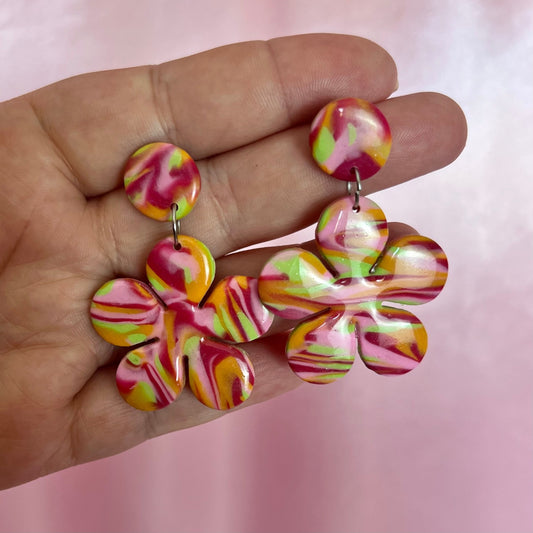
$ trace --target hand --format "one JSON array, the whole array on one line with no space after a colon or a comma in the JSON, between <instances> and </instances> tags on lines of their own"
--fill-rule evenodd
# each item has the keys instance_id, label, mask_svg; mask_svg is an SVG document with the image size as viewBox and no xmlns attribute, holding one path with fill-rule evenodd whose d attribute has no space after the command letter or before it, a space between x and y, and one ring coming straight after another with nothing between
<instances>
[{"instance_id":1,"label":"hand","mask_svg":"<svg viewBox=\"0 0 533 533\"><path fill-rule=\"evenodd\" d=\"M105 342L93 331L88 312L93 293L107 280L122 276L144 279L144 263L153 243L169 234L169 225L148 219L132 208L122 188L121 170L129 155L139 146L155 140L171 142L187 150L197 162L204 181L199 203L182 224L182 232L202 240L217 259L218 273L256 275L272 251L260 249L226 257L228 253L251 244L282 236L314 222L325 205L344 193L344 184L322 175L311 160L307 145L308 123L325 102L349 95L377 102L389 120L394 139L391 157L383 170L365 184L365 194L395 185L448 164L462 151L466 133L464 118L456 103L437 94L417 94L384 101L397 87L396 68L390 56L372 42L350 36L313 35L237 44L158 66L96 73L69 79L0 105L0 446L0 489L12 486L76 464L118 453L157 435L206 422L223 414L202 406L187 389L174 404L158 412L135 411L119 397L114 381L115 365L123 353ZM245 346L256 368L257 384L248 405L272 398L298 385L283 356L284 333L274 330L269 336Z\"/></svg>"}]
</instances>

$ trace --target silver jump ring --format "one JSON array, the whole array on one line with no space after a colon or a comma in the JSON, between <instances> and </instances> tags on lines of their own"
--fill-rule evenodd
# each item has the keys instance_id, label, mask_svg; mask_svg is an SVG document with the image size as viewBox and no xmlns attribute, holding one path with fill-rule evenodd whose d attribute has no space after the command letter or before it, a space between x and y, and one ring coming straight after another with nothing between
<instances>
[{"instance_id":1,"label":"silver jump ring","mask_svg":"<svg viewBox=\"0 0 533 533\"><path fill-rule=\"evenodd\" d=\"M355 181L347 181L347 191L348 195L353 196L354 200L353 210L359 213L360 207L359 203L360 199L360 193L362 189L359 171L356 167L353 167L350 172L355 176Z\"/></svg>"},{"instance_id":2,"label":"silver jump ring","mask_svg":"<svg viewBox=\"0 0 533 533\"><path fill-rule=\"evenodd\" d=\"M174 248L177 250L181 249L181 244L179 242L179 237L181 229L181 221L177 217L178 206L175 202L172 205L172 224L174 244Z\"/></svg>"}]
</instances>

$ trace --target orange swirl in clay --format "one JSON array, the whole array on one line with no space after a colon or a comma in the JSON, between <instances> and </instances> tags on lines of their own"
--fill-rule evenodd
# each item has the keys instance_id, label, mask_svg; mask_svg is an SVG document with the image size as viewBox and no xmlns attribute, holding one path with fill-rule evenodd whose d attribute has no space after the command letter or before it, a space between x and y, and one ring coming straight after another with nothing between
<instances>
[{"instance_id":1,"label":"orange swirl in clay","mask_svg":"<svg viewBox=\"0 0 533 533\"><path fill-rule=\"evenodd\" d=\"M356 169L361 181L369 178L378 172L388 159L390 153L392 140L389 126L385 118L376 106L364 100L353 98L346 98L328 103L317 115L312 124L309 139L313 157L320 168L328 174L338 179L348 181L354 181Z\"/></svg>"},{"instance_id":2,"label":"orange swirl in clay","mask_svg":"<svg viewBox=\"0 0 533 533\"><path fill-rule=\"evenodd\" d=\"M254 383L254 371L246 352L234 344L255 340L268 330L273 317L260 301L257 292L257 280L243 276L228 277L219 282L211 293L207 294L214 278L214 261L208 249L199 240L183 235L179 237L180 248L175 250L173 238L163 239L153 248L147 261L148 284L129 278L118 279L107 282L94 295L91 310L91 317L94 328L107 341L117 346L133 346L132 350L123 358L117 369L116 379L119 392L129 404L141 410L154 410L167 406L177 398L185 384L187 370L189 385L195 396L208 407L223 410L232 408L242 403L250 396Z\"/></svg>"},{"instance_id":3,"label":"orange swirl in clay","mask_svg":"<svg viewBox=\"0 0 533 533\"><path fill-rule=\"evenodd\" d=\"M349 371L358 352L366 366L380 374L403 374L415 368L424 356L427 346L427 335L421 321L408 311L390 306L385 302L414 305L430 301L440 293L446 281L448 264L443 250L431 239L417 235L388 240L387 222L380 208L369 199L361 197L358 211L353 211L353 197L344 197L332 204L323 212L317 227L316 242L322 258L300 248L286 249L273 256L264 267L259 279L259 294L265 305L280 317L303 320L291 333L287 346L287 354L291 368L302 380L319 384L332 382Z\"/></svg>"},{"instance_id":4,"label":"orange swirl in clay","mask_svg":"<svg viewBox=\"0 0 533 533\"><path fill-rule=\"evenodd\" d=\"M127 196L137 209L147 216L160 221L172 220L172 204L177 204L176 218L180 219L187 215L192 209L197 200L200 191L201 183L199 171L194 161L186 151L169 143L155 142L146 145L138 149L129 159L125 169L124 178L124 185Z\"/></svg>"}]
</instances>

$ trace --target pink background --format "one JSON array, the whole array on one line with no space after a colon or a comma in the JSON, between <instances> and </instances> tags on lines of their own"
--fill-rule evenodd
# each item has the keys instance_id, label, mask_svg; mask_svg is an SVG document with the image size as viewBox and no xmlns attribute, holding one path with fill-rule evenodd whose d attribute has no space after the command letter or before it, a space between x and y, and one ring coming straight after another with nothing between
<instances>
[{"instance_id":1,"label":"pink background","mask_svg":"<svg viewBox=\"0 0 533 533\"><path fill-rule=\"evenodd\" d=\"M76 73L163 61L230 42L315 31L354 33L373 39L389 50L399 65L400 94L429 89L449 94L464 107L470 126L469 142L463 156L449 168L391 191L373 195L390 219L402 220L437 240L448 252L452 273L447 288L437 301L417 310L430 334L430 353L418 371L401 379L381 379L358 365L343 381L325 388L303 387L274 401L235 413L211 424L159 438L119 456L78 467L0 493L0 532L260 532L520 533L533 531L533 362L533 253L532 135L527 133L533 119L533 4L525 0L366 0L134 0L49 0L45 2L19 0L0 4L0 101Z\"/></svg>"}]
</instances>

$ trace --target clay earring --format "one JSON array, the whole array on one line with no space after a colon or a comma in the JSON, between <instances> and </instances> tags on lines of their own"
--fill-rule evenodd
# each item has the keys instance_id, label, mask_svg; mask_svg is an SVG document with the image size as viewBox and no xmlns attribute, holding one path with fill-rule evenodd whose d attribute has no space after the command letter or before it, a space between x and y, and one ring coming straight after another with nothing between
<instances>
[{"instance_id":1,"label":"clay earring","mask_svg":"<svg viewBox=\"0 0 533 533\"><path fill-rule=\"evenodd\" d=\"M206 246L192 237L180 234L180 219L192 210L200 190L200 177L196 164L184 150L170 144L158 142L143 146L132 155L125 168L124 185L129 199L138 210L152 219L171 222L173 235L157 243L148 256L146 268L148 283L129 278L115 279L104 284L94 295L90 312L93 327L105 340L116 346L133 346L120 362L116 374L118 390L127 402L138 409L153 410L168 406L182 392L188 372L188 381L194 395L206 406L217 409L229 409L242 403L249 397L254 383L254 371L246 352L233 344L251 341L267 331L272 321L272 316L259 300L256 280L245 276L234 276L223 279L208 293L214 279L215 261Z\"/></svg>"},{"instance_id":2,"label":"clay earring","mask_svg":"<svg viewBox=\"0 0 533 533\"><path fill-rule=\"evenodd\" d=\"M385 164L392 146L389 126L383 114L373 105L361 99L347 98L329 103L320 111L311 126L310 144L314 160L324 172L347 183L348 194L327 207L320 216L316 229L316 244L321 254L320 258L301 248L291 248L274 255L265 266L259 278L259 293L263 303L277 315L288 319L303 319L290 334L286 350L290 367L302 380L319 384L332 382L347 373L358 353L367 367L380 374L403 374L417 366L427 350L427 334L420 320L406 310L384 304L422 304L436 297L444 286L447 275L447 259L442 249L431 239L416 234L389 240L387 223L383 212L373 201L360 196L361 182L373 176Z\"/></svg>"}]
</instances>

